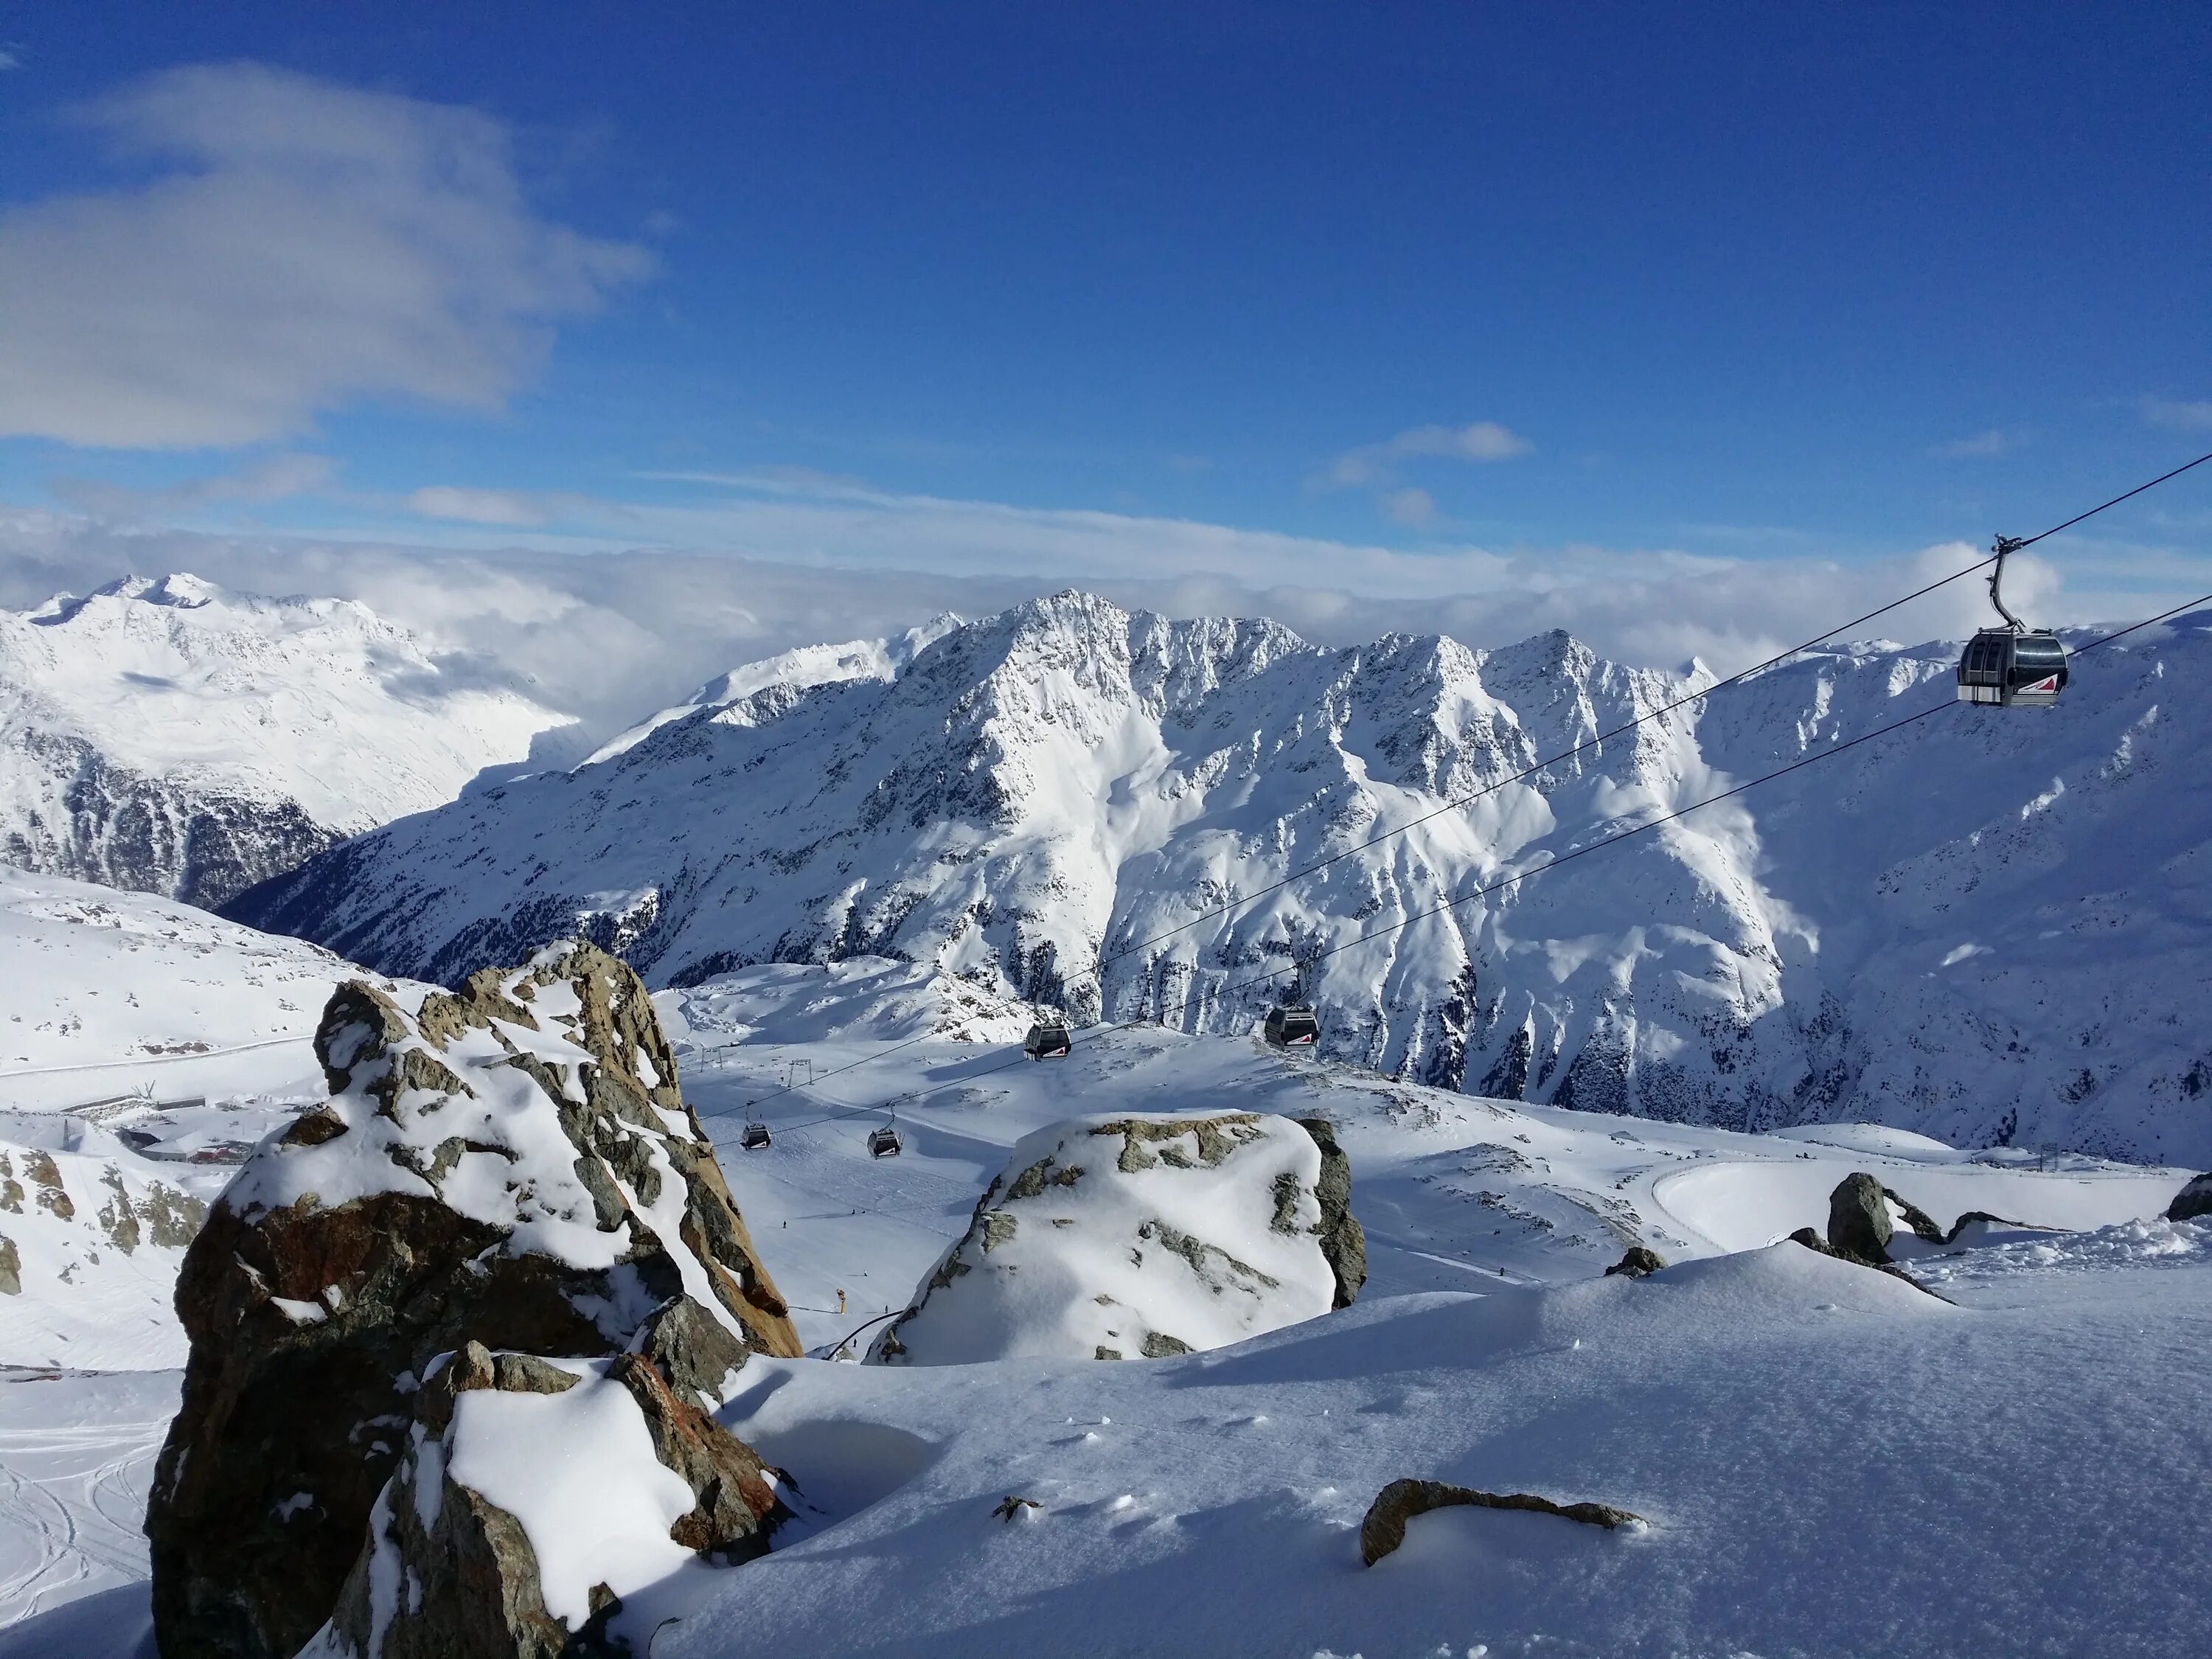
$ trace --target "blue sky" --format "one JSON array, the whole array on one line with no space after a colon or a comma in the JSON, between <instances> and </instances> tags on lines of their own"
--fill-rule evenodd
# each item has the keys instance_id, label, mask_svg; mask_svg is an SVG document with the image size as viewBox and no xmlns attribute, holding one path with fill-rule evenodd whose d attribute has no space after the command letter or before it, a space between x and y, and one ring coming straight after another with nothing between
<instances>
[{"instance_id":1,"label":"blue sky","mask_svg":"<svg viewBox=\"0 0 2212 1659\"><path fill-rule=\"evenodd\" d=\"M1437 5L159 7L93 3L0 12L0 501L55 524L546 550L644 546L956 574L1222 578L1448 597L1495 584L1656 582L1674 568L1867 565L2045 524L2212 446L2212 14L2201 5ZM2078 538L2050 579L2094 610L2212 571L2212 467Z\"/></svg>"}]
</instances>

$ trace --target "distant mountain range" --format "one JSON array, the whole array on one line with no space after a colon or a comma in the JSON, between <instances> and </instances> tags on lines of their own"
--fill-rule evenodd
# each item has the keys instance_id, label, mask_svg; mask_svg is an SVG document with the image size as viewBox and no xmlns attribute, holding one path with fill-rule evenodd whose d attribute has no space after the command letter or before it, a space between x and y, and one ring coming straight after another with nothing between
<instances>
[{"instance_id":1,"label":"distant mountain range","mask_svg":"<svg viewBox=\"0 0 2212 1659\"><path fill-rule=\"evenodd\" d=\"M580 931L623 953L656 984L693 984L739 965L878 955L910 958L1095 1019L1159 1019L1193 1030L1250 1030L1304 961L1326 1053L1415 1080L1486 1094L1741 1127L1866 1118L1971 1145L2049 1145L2203 1165L2212 1158L2212 780L2199 757L2212 722L2212 615L2190 617L2086 658L2057 711L1958 709L1564 867L1398 927L1395 924L1948 697L1955 647L1862 646L1814 653L1446 811L1438 809L1710 683L1610 664L1559 632L1486 653L1433 635L1322 650L1269 621L1170 621L1067 592L969 624L945 619L901 641L817 647L739 670L605 747L588 763L487 788L343 844L239 897L227 915L314 940L386 972L448 981ZM1296 878L1224 916L1218 907Z\"/></svg>"},{"instance_id":2,"label":"distant mountain range","mask_svg":"<svg viewBox=\"0 0 2212 1659\"><path fill-rule=\"evenodd\" d=\"M538 734L564 725L568 718L514 690L456 681L422 639L349 600L248 596L179 573L157 579L125 577L83 597L62 595L28 612L0 611L0 860L25 868L213 905L343 839L401 815L446 804L485 768L523 761Z\"/></svg>"}]
</instances>

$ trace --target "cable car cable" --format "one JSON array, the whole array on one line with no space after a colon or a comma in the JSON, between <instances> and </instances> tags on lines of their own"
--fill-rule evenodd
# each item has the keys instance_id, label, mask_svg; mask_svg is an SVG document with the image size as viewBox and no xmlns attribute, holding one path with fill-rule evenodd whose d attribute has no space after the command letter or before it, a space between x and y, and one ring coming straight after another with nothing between
<instances>
[{"instance_id":1,"label":"cable car cable","mask_svg":"<svg viewBox=\"0 0 2212 1659\"><path fill-rule=\"evenodd\" d=\"M1955 701L1945 701L1798 760L1732 788L1566 853L1543 864L1316 954L1298 965L1300 969L1474 901L1595 851L1653 830L1699 810L1913 724L1959 705ZM2197 606L2212 605L2210 592L2098 638L2074 653L2077 658L2140 629L2169 619ZM1212 994L1218 999L1245 988L1270 983L1291 969L1281 969L1223 987Z\"/></svg>"},{"instance_id":2,"label":"cable car cable","mask_svg":"<svg viewBox=\"0 0 2212 1659\"><path fill-rule=\"evenodd\" d=\"M1713 696L1724 690L1730 689L1846 629L1855 628L1898 609L1964 577L1996 563L2001 555L1993 554L1852 620L1830 628L1763 662L1724 678L1701 690L1686 695L1592 738L1518 773L1488 784L1464 796L1447 801L1428 812L1399 825L1356 846L1340 851L1289 873L1279 880L1211 910L1204 912L1174 927L1141 941L1098 957L1095 966L1085 975L1103 989L1103 970L1114 962L1160 943L1205 921L1225 915L1259 899L1278 891L1310 875L1356 854L1364 851L1444 814L1462 808L1516 781L1522 781L1550 766L1557 764L1688 704ZM2008 551L2017 551L2081 523L2208 462L2212 462L2212 452L2209 452L2148 481L2030 537L2023 538L2007 538L2005 544ZM875 1053L817 1074L816 1081L855 1069L926 1041L936 1033L928 1033L890 1045ZM797 1085L787 1085L754 1099L750 1104L756 1105L794 1091ZM2176 610L2132 625L2119 633L2125 633L2177 614L2189 607L2185 605ZM2121 635L2115 634L2084 647L2084 652ZM725 1109L719 1115L726 1115L731 1109ZM1566 857L1578 856L1584 848ZM1218 994L1225 994L1227 989L1242 988L1226 988ZM1766 775L1771 777L1783 775L1778 772ZM791 1127L811 1127L803 1123ZM1809 760L1796 763L1799 765L1809 763ZM1481 894L1467 896L1471 900ZM1727 797L1717 796L1711 799L1717 800ZM1865 739L1853 739L1853 744ZM828 1121L833 1119L823 1119L817 1121ZM1753 780L1753 784L1765 780ZM1271 974L1270 979L1279 975ZM879 1109L854 1109L860 1110ZM836 1115L851 1115L848 1113Z\"/></svg>"},{"instance_id":3,"label":"cable car cable","mask_svg":"<svg viewBox=\"0 0 2212 1659\"><path fill-rule=\"evenodd\" d=\"M1692 702L1735 687L1840 633L1884 615L1966 576L1998 562L2002 555L1994 554L1851 621L1829 628L1803 642L1700 690L1683 696L1510 776L1495 781L1360 843L1315 861L1276 881L1146 939L1101 955L1091 976L1103 990L1103 970L1115 962L1278 891L1313 873L1527 778ZM2016 551L2080 523L2212 459L2210 452L2029 538L2004 540L2007 551Z\"/></svg>"},{"instance_id":4,"label":"cable car cable","mask_svg":"<svg viewBox=\"0 0 2212 1659\"><path fill-rule=\"evenodd\" d=\"M1960 704L1948 700L1811 754L1730 789L1573 850L1536 866L1319 953L1309 961L1316 963L1534 877L1577 859L1641 835L1694 811L1837 756ZM910 1103L1026 1063L1028 1057L1018 1051L1007 1060L939 1085L904 1091L886 1100L841 1109L811 1120L783 1126L787 1132L817 1127ZM2141 629L2212 603L2210 592L2099 637L2074 653L2077 658ZM1279 979L1286 969L1277 969L1223 987L1212 994L1212 1000ZM1140 1029L1151 1021L1126 1021L1110 1028L1121 1030Z\"/></svg>"}]
</instances>

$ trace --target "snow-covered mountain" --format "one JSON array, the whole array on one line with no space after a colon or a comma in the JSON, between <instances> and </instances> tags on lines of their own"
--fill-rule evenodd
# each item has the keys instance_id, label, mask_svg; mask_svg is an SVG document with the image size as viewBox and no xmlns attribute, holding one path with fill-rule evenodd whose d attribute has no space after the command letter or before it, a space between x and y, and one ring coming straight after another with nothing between
<instances>
[{"instance_id":1,"label":"snow-covered mountain","mask_svg":"<svg viewBox=\"0 0 2212 1659\"><path fill-rule=\"evenodd\" d=\"M1559 632L1487 653L1429 636L1326 651L1267 621L1169 621L1068 592L945 632L904 661L854 647L780 673L743 672L573 772L541 774L388 826L240 897L232 915L313 939L384 971L448 980L580 930L623 951L657 985L686 985L750 963L900 956L1072 1010L1081 1019L1157 1019L1196 1032L1249 1028L1303 960L1330 1054L1412 1080L1473 1092L1744 1127L1863 1117L1971 1145L2045 1145L2197 1164L2211 1161L2212 784L2194 758L2212 725L2212 614L2139 634L2082 660L2062 708L2037 713L1962 708L1486 897L1478 890L1949 697L1954 646L1855 646L1816 653L1448 811L1437 809L1701 687L1698 681L1609 664Z\"/></svg>"},{"instance_id":2,"label":"snow-covered mountain","mask_svg":"<svg viewBox=\"0 0 2212 1659\"><path fill-rule=\"evenodd\" d=\"M61 596L28 612L0 611L0 858L23 867L213 905L349 836L451 799L484 768L526 758L534 738L567 718L510 690L467 684L446 672L424 641L351 600L269 598L228 592L185 574L123 578L83 597Z\"/></svg>"}]
</instances>

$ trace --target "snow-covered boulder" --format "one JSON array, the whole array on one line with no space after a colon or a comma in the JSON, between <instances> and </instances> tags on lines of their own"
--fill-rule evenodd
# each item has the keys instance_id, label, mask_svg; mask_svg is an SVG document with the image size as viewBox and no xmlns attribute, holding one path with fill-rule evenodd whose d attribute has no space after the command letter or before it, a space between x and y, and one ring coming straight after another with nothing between
<instances>
[{"instance_id":1,"label":"snow-covered boulder","mask_svg":"<svg viewBox=\"0 0 2212 1659\"><path fill-rule=\"evenodd\" d=\"M1109 1358L1160 1358L1223 1346L1347 1306L1365 1277L1364 1237L1349 1208L1350 1170L1327 1124L1248 1112L1212 1115L1127 1115L1063 1121L1024 1137L979 1202L969 1230L918 1289L912 1306L875 1340L869 1358L882 1364L959 1364L1021 1354Z\"/></svg>"},{"instance_id":2,"label":"snow-covered boulder","mask_svg":"<svg viewBox=\"0 0 2212 1659\"><path fill-rule=\"evenodd\" d=\"M523 969L479 972L460 993L350 981L333 994L315 1041L331 1092L329 1103L261 1145L223 1194L183 1262L176 1304L191 1346L181 1406L156 1472L148 1516L157 1634L167 1659L292 1656L325 1624L361 1551L377 1496L409 1449L422 1383L440 1357L475 1340L491 1349L586 1358L644 1351L680 1393L714 1404L749 1348L786 1356L800 1352L783 1303L758 1261L702 1130L678 1094L674 1059L643 985L626 965L591 945L550 945Z\"/></svg>"},{"instance_id":3,"label":"snow-covered boulder","mask_svg":"<svg viewBox=\"0 0 2212 1659\"><path fill-rule=\"evenodd\" d=\"M766 1550L765 1525L782 1510L757 1455L694 1404L678 1396L652 1358L628 1353L609 1361L561 1361L490 1352L473 1342L438 1368L421 1392L406 1452L370 1515L368 1543L353 1565L329 1622L303 1652L302 1659L557 1659L575 1654L628 1651L616 1622L627 1596L684 1571L700 1553L728 1562L753 1558Z\"/></svg>"}]
</instances>

